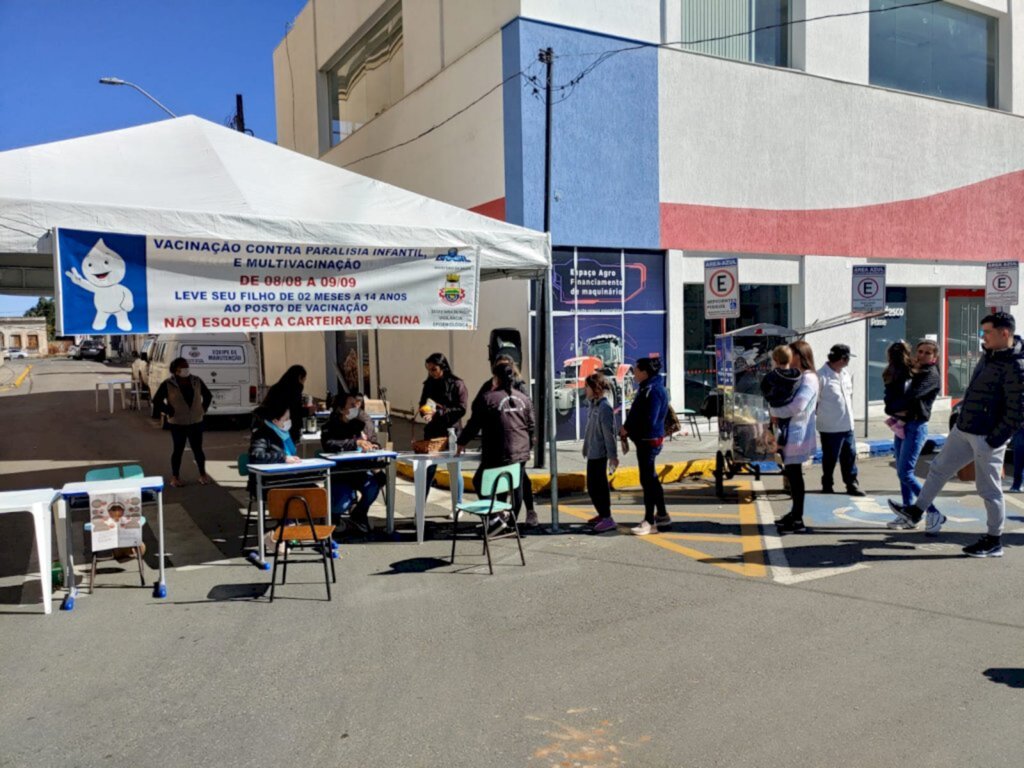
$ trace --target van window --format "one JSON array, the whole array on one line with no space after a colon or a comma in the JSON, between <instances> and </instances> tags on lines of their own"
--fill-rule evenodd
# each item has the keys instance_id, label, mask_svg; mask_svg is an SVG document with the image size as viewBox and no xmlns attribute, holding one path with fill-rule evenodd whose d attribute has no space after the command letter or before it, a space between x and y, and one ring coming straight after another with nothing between
<instances>
[{"instance_id":1,"label":"van window","mask_svg":"<svg viewBox=\"0 0 1024 768\"><path fill-rule=\"evenodd\" d=\"M200 365L234 365L243 366L247 363L244 345L234 344L190 344L182 343L180 347L180 355L193 364Z\"/></svg>"}]
</instances>

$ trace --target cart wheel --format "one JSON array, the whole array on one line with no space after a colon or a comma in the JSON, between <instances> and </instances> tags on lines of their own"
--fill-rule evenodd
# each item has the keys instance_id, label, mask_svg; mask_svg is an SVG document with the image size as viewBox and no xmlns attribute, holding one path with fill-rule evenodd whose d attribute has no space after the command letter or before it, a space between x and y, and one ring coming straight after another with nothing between
<instances>
[{"instance_id":1,"label":"cart wheel","mask_svg":"<svg viewBox=\"0 0 1024 768\"><path fill-rule=\"evenodd\" d=\"M716 454L716 463L714 472L715 482L715 491L718 498L724 498L724 491L723 478L725 471L725 458L722 452L718 451Z\"/></svg>"}]
</instances>

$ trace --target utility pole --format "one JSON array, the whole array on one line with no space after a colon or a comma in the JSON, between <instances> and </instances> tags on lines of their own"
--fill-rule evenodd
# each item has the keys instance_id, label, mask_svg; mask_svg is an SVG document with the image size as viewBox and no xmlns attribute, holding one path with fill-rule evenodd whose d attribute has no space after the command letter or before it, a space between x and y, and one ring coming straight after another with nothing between
<instances>
[{"instance_id":1,"label":"utility pole","mask_svg":"<svg viewBox=\"0 0 1024 768\"><path fill-rule=\"evenodd\" d=\"M554 375L554 370L548 371L548 341L547 282L550 276L534 279L534 308L535 312L533 342L534 402L537 414L539 435L547 437L548 416L547 400L554 394L547 392L547 379ZM550 237L551 227L551 160L553 49L548 48L539 50L538 60L546 66L544 206L543 211L543 227ZM542 437L537 443L534 468L545 468L546 442Z\"/></svg>"},{"instance_id":2,"label":"utility pole","mask_svg":"<svg viewBox=\"0 0 1024 768\"><path fill-rule=\"evenodd\" d=\"M242 94L236 94L236 109L233 126L235 130L242 133L246 133L243 105L243 99Z\"/></svg>"}]
</instances>

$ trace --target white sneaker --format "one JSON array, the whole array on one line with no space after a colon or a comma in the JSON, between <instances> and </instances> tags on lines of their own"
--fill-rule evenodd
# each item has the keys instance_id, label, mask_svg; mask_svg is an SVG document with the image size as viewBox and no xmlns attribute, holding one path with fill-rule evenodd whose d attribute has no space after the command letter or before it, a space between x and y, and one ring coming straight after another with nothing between
<instances>
[{"instance_id":1,"label":"white sneaker","mask_svg":"<svg viewBox=\"0 0 1024 768\"><path fill-rule=\"evenodd\" d=\"M910 530L915 527L901 517L897 516L886 523L886 528L897 530Z\"/></svg>"},{"instance_id":2,"label":"white sneaker","mask_svg":"<svg viewBox=\"0 0 1024 768\"><path fill-rule=\"evenodd\" d=\"M648 535L655 532L656 530L655 526L645 520L631 529L631 533L639 536Z\"/></svg>"},{"instance_id":3,"label":"white sneaker","mask_svg":"<svg viewBox=\"0 0 1024 768\"><path fill-rule=\"evenodd\" d=\"M933 536L937 536L941 531L942 526L947 520L946 516L939 512L928 511L926 515L925 530L926 535Z\"/></svg>"}]
</instances>

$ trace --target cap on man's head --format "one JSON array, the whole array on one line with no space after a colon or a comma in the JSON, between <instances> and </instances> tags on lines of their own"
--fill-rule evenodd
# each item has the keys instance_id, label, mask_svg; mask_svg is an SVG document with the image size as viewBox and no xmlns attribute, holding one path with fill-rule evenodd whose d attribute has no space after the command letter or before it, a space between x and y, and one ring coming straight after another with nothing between
<instances>
[{"instance_id":1,"label":"cap on man's head","mask_svg":"<svg viewBox=\"0 0 1024 768\"><path fill-rule=\"evenodd\" d=\"M832 346L828 355L829 362L833 362L844 359L848 359L855 356L848 345L842 344L837 344Z\"/></svg>"}]
</instances>

